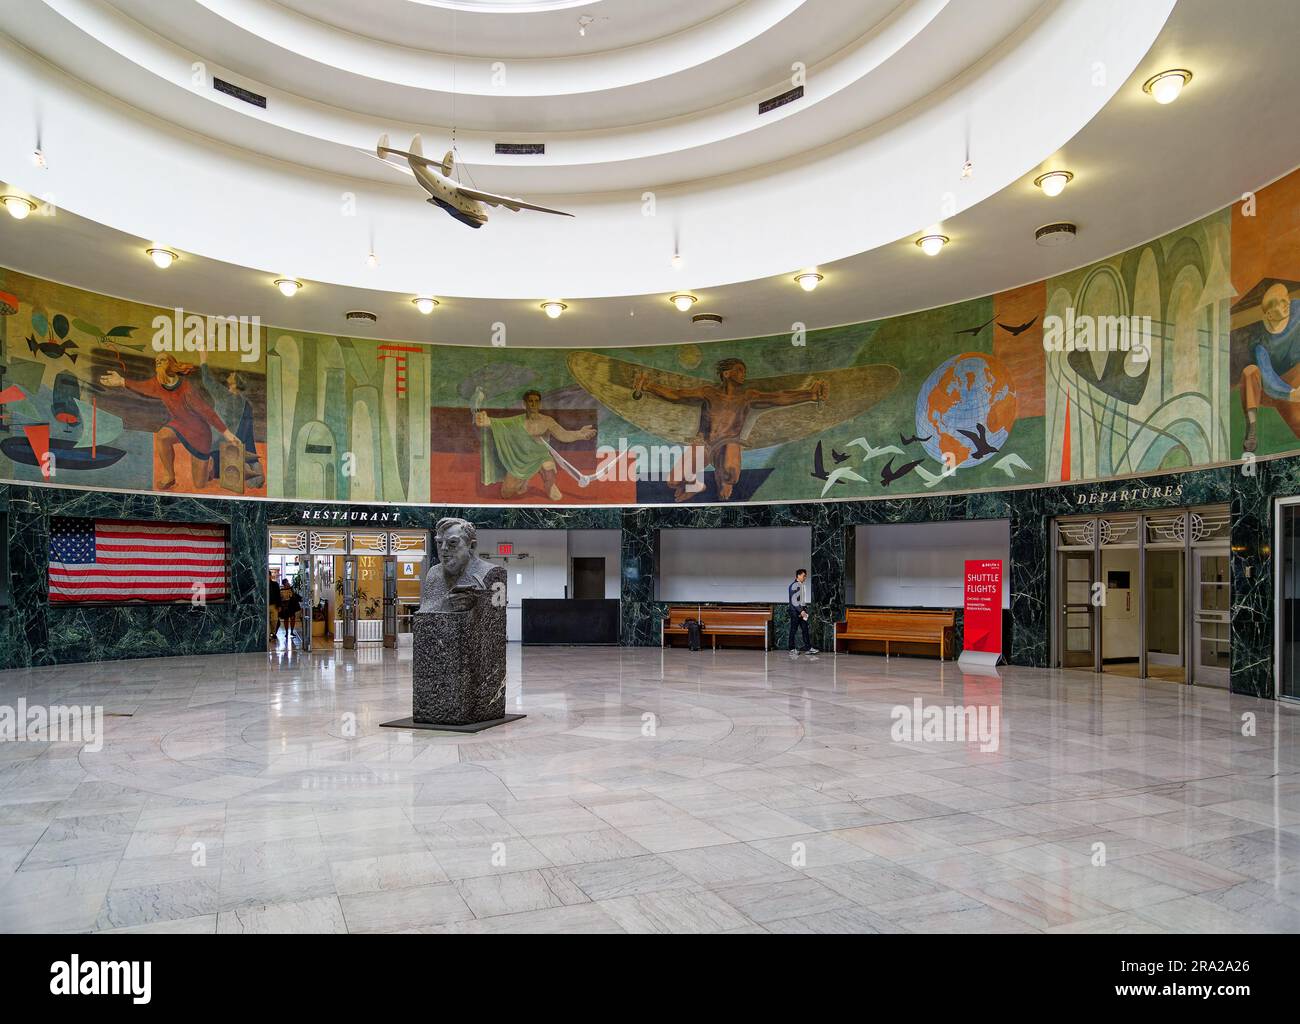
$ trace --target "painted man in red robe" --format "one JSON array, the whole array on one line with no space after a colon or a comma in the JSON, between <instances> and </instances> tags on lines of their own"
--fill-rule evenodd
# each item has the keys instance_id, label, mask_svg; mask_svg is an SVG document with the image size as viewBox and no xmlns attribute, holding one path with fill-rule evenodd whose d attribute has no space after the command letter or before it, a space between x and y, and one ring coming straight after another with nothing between
<instances>
[{"instance_id":1,"label":"painted man in red robe","mask_svg":"<svg viewBox=\"0 0 1300 1024\"><path fill-rule=\"evenodd\" d=\"M99 378L103 386L112 388L123 387L143 396L163 402L170 419L154 433L154 452L163 472L163 479L157 483L158 489L169 489L176 483L173 446L178 443L189 452L192 485L195 491L201 490L209 481L213 447L212 430L231 442L237 439L198 390L187 378L199 368L194 365L182 363L168 352L155 356L155 377L142 380L128 380L116 371L109 371Z\"/></svg>"}]
</instances>

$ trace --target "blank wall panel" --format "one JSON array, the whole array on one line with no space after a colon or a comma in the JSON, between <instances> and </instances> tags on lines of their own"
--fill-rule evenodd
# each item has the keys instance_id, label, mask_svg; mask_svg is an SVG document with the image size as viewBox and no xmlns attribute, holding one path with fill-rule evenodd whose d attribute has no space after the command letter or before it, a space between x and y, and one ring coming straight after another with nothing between
<instances>
[{"instance_id":1,"label":"blank wall panel","mask_svg":"<svg viewBox=\"0 0 1300 1024\"><path fill-rule=\"evenodd\" d=\"M855 527L855 604L863 606L961 608L964 602L963 576L966 559L1002 560L1004 576L1003 607L1009 609L1009 522L1005 520L977 520L961 522L863 525Z\"/></svg>"},{"instance_id":2,"label":"blank wall panel","mask_svg":"<svg viewBox=\"0 0 1300 1024\"><path fill-rule=\"evenodd\" d=\"M782 528L690 529L660 530L660 567L657 590L659 601L675 601L781 603L787 600L789 584L798 568L811 569L811 529L806 527ZM818 582L810 576L808 583L808 599L812 601Z\"/></svg>"}]
</instances>

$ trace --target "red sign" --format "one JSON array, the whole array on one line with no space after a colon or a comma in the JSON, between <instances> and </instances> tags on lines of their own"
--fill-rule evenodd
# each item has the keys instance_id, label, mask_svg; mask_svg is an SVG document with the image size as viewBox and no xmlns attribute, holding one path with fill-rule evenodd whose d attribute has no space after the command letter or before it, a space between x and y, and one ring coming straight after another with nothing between
<instances>
[{"instance_id":1,"label":"red sign","mask_svg":"<svg viewBox=\"0 0 1300 1024\"><path fill-rule=\"evenodd\" d=\"M513 554L513 542L499 542L497 545L497 556L509 556Z\"/></svg>"},{"instance_id":2,"label":"red sign","mask_svg":"<svg viewBox=\"0 0 1300 1024\"><path fill-rule=\"evenodd\" d=\"M1002 653L1002 619L1003 563L999 560L965 560L964 580L964 649L997 654Z\"/></svg>"}]
</instances>

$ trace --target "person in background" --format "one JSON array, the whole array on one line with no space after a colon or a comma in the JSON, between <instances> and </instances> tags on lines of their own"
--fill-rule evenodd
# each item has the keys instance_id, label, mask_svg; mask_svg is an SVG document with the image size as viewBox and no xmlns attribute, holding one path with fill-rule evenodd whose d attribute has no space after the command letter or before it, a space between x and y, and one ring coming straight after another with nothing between
<instances>
[{"instance_id":1,"label":"person in background","mask_svg":"<svg viewBox=\"0 0 1300 1024\"><path fill-rule=\"evenodd\" d=\"M811 644L804 588L808 570L800 568L797 572L788 589L788 608L790 617L789 640L790 657L795 658L801 652L816 656L819 652ZM801 634L802 648L796 647L796 630Z\"/></svg>"},{"instance_id":2,"label":"person in background","mask_svg":"<svg viewBox=\"0 0 1300 1024\"><path fill-rule=\"evenodd\" d=\"M281 599L279 612L280 616L280 622L286 626L286 645L291 646L294 640L300 638L295 635L294 630L297 616L301 608L301 598L287 579L282 582L280 593Z\"/></svg>"},{"instance_id":3,"label":"person in background","mask_svg":"<svg viewBox=\"0 0 1300 1024\"><path fill-rule=\"evenodd\" d=\"M275 645L278 635L278 622L280 615L281 590L276 569L269 569L268 590L268 622L271 626L269 637L269 643Z\"/></svg>"}]
</instances>

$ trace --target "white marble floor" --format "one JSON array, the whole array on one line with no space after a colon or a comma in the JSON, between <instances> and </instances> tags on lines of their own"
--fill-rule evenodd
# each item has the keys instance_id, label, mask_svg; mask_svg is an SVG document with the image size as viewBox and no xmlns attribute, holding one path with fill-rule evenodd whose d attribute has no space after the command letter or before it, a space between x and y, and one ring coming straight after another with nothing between
<instances>
[{"instance_id":1,"label":"white marble floor","mask_svg":"<svg viewBox=\"0 0 1300 1024\"><path fill-rule=\"evenodd\" d=\"M285 654L151 660L0 673L0 704L102 704L106 714L103 750L26 740L0 743L0 930L74 932L139 929L191 932L323 931L930 932L1300 931L1300 709L1209 690L1070 672L1007 668L1000 681L970 678L932 660L842 656L792 662L782 653L510 648L509 706L528 718L475 736L382 729L379 723L409 714L409 662L396 652ZM966 740L899 741L890 735L895 707L922 704L998 709L997 750Z\"/></svg>"}]
</instances>

